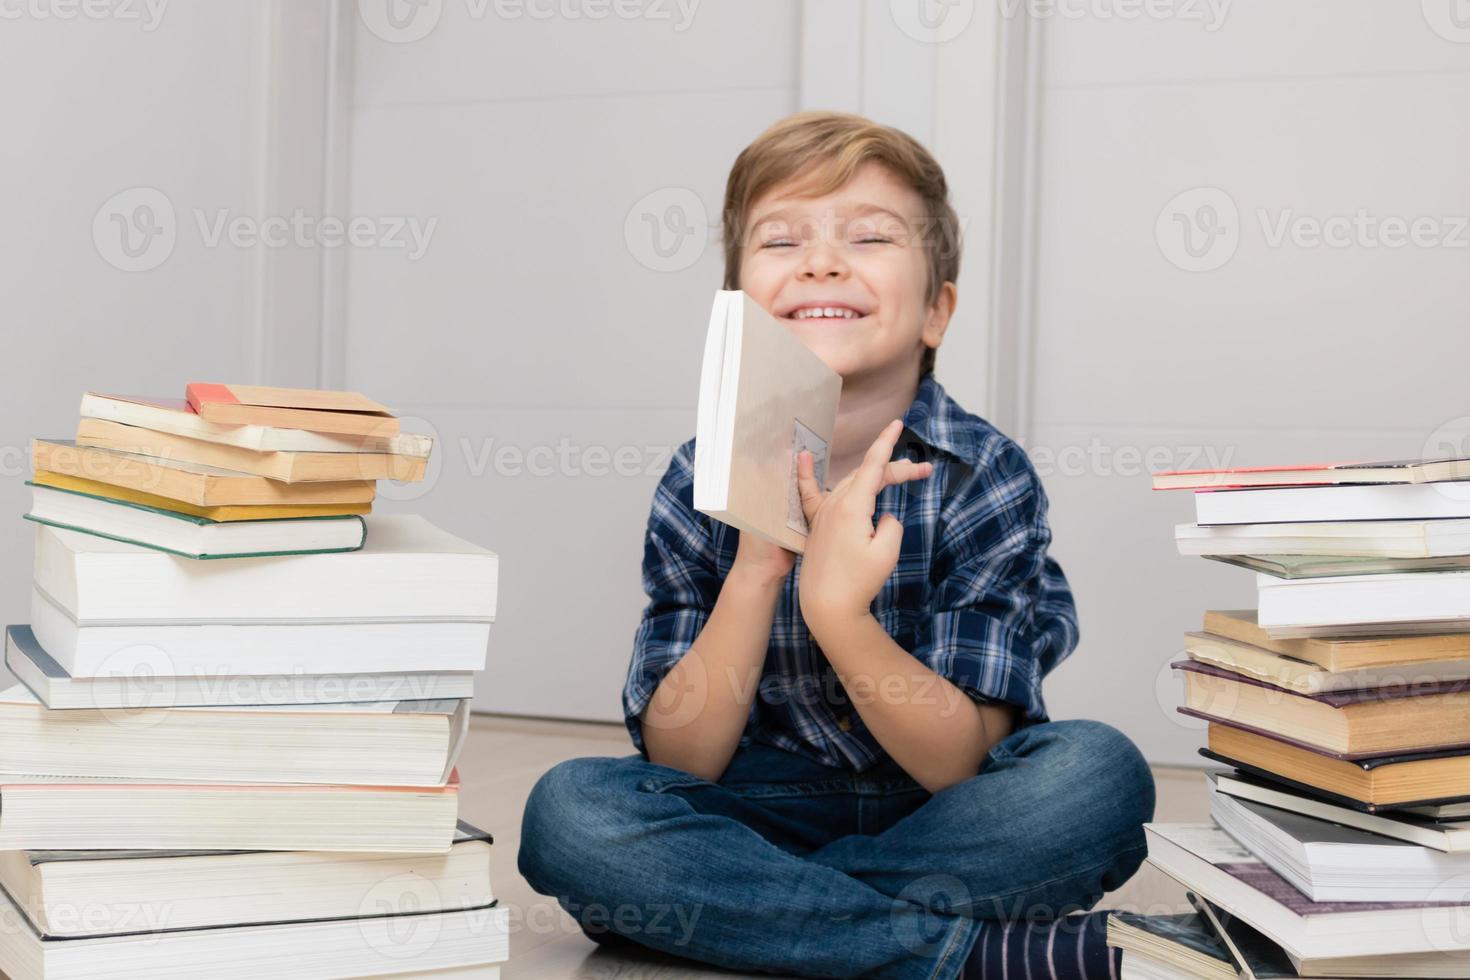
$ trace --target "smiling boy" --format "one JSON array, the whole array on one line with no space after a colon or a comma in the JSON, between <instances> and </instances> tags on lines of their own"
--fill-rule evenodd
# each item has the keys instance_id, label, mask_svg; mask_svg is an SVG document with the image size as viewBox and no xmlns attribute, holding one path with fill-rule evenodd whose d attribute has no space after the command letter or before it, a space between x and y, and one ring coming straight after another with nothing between
<instances>
[{"instance_id":1,"label":"smiling boy","mask_svg":"<svg viewBox=\"0 0 1470 980\"><path fill-rule=\"evenodd\" d=\"M1097 915L1070 916L1131 876L1145 854L1141 825L1153 814L1150 770L1125 736L1097 722L1049 721L1041 696L1041 678L1074 649L1076 613L1064 575L1050 557L1045 492L1022 450L948 397L931 372L957 300L959 229L939 164L911 137L854 115L806 112L778 122L741 153L730 173L725 203L726 288L745 290L844 378L824 489L813 478L809 454L798 459L799 486L811 533L801 558L692 510L693 440L680 447L653 497L642 571L649 602L637 631L623 702L637 756L569 760L548 772L531 793L523 826L519 868L537 891L555 896L601 942L631 942L734 969L829 977L957 978L1025 970L1038 977L1108 976L1115 966Z\"/></svg>"}]
</instances>

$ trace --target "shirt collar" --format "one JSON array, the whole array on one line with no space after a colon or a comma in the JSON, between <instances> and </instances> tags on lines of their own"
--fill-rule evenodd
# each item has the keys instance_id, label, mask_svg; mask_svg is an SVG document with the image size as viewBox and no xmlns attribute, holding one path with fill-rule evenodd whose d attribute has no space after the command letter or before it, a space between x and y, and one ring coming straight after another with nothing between
<instances>
[{"instance_id":1,"label":"shirt collar","mask_svg":"<svg viewBox=\"0 0 1470 980\"><path fill-rule=\"evenodd\" d=\"M905 430L926 444L964 460L973 459L976 443L972 420L948 395L933 375L929 374L921 379L915 398L902 420Z\"/></svg>"}]
</instances>

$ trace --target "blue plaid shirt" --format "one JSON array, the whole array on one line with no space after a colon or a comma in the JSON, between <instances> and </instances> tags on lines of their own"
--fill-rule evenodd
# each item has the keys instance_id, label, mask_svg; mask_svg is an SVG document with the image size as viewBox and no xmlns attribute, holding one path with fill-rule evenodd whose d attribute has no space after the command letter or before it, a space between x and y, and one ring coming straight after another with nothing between
<instances>
[{"instance_id":1,"label":"blue plaid shirt","mask_svg":"<svg viewBox=\"0 0 1470 980\"><path fill-rule=\"evenodd\" d=\"M878 496L875 516L891 512L905 526L899 563L873 603L873 614L889 634L915 658L977 700L1001 701L1021 708L1020 725L1046 720L1041 679L1077 645L1078 629L1074 601L1059 565L1046 554L1050 539L1045 492L1024 451L986 422L959 407L931 375L922 379L893 456L935 463L928 479L887 487ZM693 510L693 439L680 446L655 492L645 539L642 579L649 601L637 630L622 702L634 747L646 755L639 718L664 676L691 646L708 619L737 552L739 531ZM763 672L740 744L758 740L832 765L863 772L888 756L866 727L802 619L797 590L800 558L777 603Z\"/></svg>"}]
</instances>

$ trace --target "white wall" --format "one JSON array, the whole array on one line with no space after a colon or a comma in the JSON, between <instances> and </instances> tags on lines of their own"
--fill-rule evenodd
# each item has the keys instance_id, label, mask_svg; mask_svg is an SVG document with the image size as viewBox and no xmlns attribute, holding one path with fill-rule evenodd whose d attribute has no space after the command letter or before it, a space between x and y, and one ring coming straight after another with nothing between
<instances>
[{"instance_id":1,"label":"white wall","mask_svg":"<svg viewBox=\"0 0 1470 980\"><path fill-rule=\"evenodd\" d=\"M1189 21L1055 16L1035 21L1043 36L1033 319L1017 324L1033 349L1024 435L1035 451L1065 457L1047 478L1058 555L1075 587L1082 616L1082 647L1047 686L1054 715L1100 717L1124 727L1159 762L1196 762L1201 732L1172 713L1179 689L1161 670L1206 608L1252 607L1255 593L1249 574L1174 553L1170 529L1193 512L1187 495L1153 494L1134 453L1156 448L1181 465L1198 449L1239 465L1298 460L1417 456L1438 427L1470 415L1462 373L1470 357L1470 181L1470 30L1450 31L1449 3L1382 3L1375 0L1236 0L1217 31ZM1452 242L1443 247L1273 246L1259 219L1351 217L1361 210L1376 218L1433 219ZM1159 238L1155 224L1175 195L1198 187L1214 188L1173 208L1197 222L1199 204L1234 202L1237 250L1214 271L1185 271L1169 259L1188 262L1171 213ZM1232 240L1226 235L1205 259L1225 259Z\"/></svg>"},{"instance_id":2,"label":"white wall","mask_svg":"<svg viewBox=\"0 0 1470 980\"><path fill-rule=\"evenodd\" d=\"M244 377L255 345L256 255L248 250L206 246L192 212L253 213L257 196L259 153L258 98L264 17L257 4L166 4L158 21L142 3L120 8L142 19L88 19L72 4L75 19L37 18L27 11L48 5L10 4L0 31L0 179L5 203L0 248L0 328L5 344L0 370L5 407L0 419L0 612L8 624L28 621L33 526L19 517L28 507L28 442L33 436L71 438L80 396L87 389L176 395L190 378ZM127 264L111 214L130 220L138 204L153 205L153 227L174 229L174 237L134 238L140 264L158 263L148 271L122 271L107 258ZM103 211L97 239L92 232L98 211Z\"/></svg>"},{"instance_id":3,"label":"white wall","mask_svg":"<svg viewBox=\"0 0 1470 980\"><path fill-rule=\"evenodd\" d=\"M503 560L500 611L476 707L518 713L614 719L642 600L639 570L648 505L672 448L693 435L698 365L710 297L722 277L718 237L711 238L730 161L763 127L796 107L798 8L784 0L699 4L687 23L675 3L645 6L672 19L504 18L449 0L431 31L417 41L355 20L347 206L356 215L403 214L438 219L430 248L418 261L367 249L349 254L338 355L324 366L334 382L373 393L438 432L442 468L435 483L405 505L496 550ZM672 254L660 259L647 222L657 223ZM680 238L681 219L698 230Z\"/></svg>"}]
</instances>

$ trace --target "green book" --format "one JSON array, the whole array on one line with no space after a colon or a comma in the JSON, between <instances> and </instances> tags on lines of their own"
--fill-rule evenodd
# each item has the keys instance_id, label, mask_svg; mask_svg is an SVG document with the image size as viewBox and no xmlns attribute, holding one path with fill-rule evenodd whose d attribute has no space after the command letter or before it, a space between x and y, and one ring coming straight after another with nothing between
<instances>
[{"instance_id":1,"label":"green book","mask_svg":"<svg viewBox=\"0 0 1470 980\"><path fill-rule=\"evenodd\" d=\"M118 500L67 489L39 485L27 480L33 494L32 507L25 519L60 529L84 533L194 559L213 559L282 556L356 551L363 548L367 527L360 514L239 521L219 521L128 501Z\"/></svg>"}]
</instances>

